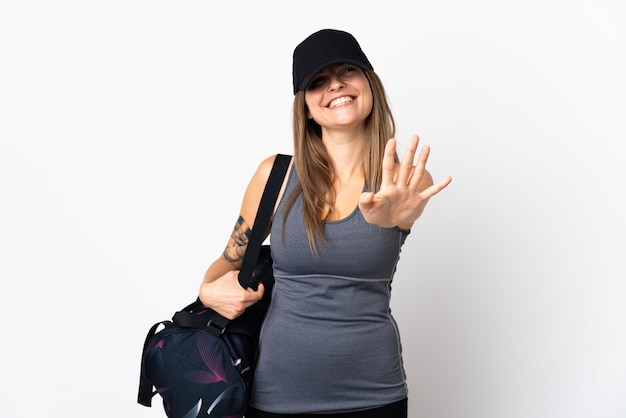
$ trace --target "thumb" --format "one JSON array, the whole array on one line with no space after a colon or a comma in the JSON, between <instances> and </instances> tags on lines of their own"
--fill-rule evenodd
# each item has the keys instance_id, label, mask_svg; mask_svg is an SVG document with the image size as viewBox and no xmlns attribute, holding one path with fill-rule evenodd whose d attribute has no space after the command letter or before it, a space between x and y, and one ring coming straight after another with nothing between
<instances>
[{"instance_id":1,"label":"thumb","mask_svg":"<svg viewBox=\"0 0 626 418\"><path fill-rule=\"evenodd\" d=\"M359 206L363 209L367 209L371 207L374 199L374 193L370 192L366 192L362 193L359 199Z\"/></svg>"}]
</instances>

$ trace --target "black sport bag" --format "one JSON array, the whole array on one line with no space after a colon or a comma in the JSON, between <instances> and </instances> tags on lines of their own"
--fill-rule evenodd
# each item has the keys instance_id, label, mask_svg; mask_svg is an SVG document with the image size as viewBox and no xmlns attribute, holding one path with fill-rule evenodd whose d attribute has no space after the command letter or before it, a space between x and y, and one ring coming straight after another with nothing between
<instances>
[{"instance_id":1,"label":"black sport bag","mask_svg":"<svg viewBox=\"0 0 626 418\"><path fill-rule=\"evenodd\" d=\"M142 351L138 403L150 407L153 396L158 393L162 398L166 415L170 418L225 417L245 417L250 394L256 357L259 332L270 301L274 280L269 246L262 244L281 184L289 164L290 156L278 154L261 201L239 276L242 287L256 287L260 281L265 285L264 298L249 308L239 317L230 321L210 309L204 307L198 299L173 315L172 320L158 321L148 331Z\"/></svg>"}]
</instances>

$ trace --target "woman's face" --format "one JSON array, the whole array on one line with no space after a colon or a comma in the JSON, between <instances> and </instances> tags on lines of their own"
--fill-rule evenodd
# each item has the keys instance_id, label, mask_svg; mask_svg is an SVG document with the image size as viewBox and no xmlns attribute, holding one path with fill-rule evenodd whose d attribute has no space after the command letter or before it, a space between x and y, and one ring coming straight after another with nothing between
<instances>
[{"instance_id":1,"label":"woman's face","mask_svg":"<svg viewBox=\"0 0 626 418\"><path fill-rule=\"evenodd\" d=\"M373 95L367 78L360 68L351 64L336 64L321 70L311 81L305 92L305 100L308 110L308 117L314 119L324 129L359 127L364 124L373 107Z\"/></svg>"}]
</instances>

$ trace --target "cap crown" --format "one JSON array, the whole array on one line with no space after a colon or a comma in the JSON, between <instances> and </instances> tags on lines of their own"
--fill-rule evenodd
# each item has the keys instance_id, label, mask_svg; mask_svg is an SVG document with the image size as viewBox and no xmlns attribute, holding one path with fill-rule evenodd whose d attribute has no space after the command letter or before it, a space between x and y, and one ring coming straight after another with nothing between
<instances>
[{"instance_id":1,"label":"cap crown","mask_svg":"<svg viewBox=\"0 0 626 418\"><path fill-rule=\"evenodd\" d=\"M330 65L340 63L350 63L358 66L364 70L374 70L354 36L344 31L332 29L324 29L310 35L295 48L293 55L293 84L294 94L301 90L305 90L312 79L316 74L324 68Z\"/></svg>"}]
</instances>

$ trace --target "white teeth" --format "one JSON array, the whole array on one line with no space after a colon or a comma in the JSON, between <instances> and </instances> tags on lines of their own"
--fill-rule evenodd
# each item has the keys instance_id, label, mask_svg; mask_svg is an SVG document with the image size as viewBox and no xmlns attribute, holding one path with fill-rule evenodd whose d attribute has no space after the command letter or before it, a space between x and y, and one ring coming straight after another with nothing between
<instances>
[{"instance_id":1,"label":"white teeth","mask_svg":"<svg viewBox=\"0 0 626 418\"><path fill-rule=\"evenodd\" d=\"M330 108L344 104L352 101L352 98L347 96L343 96L345 97L341 97L330 102L329 106Z\"/></svg>"}]
</instances>

